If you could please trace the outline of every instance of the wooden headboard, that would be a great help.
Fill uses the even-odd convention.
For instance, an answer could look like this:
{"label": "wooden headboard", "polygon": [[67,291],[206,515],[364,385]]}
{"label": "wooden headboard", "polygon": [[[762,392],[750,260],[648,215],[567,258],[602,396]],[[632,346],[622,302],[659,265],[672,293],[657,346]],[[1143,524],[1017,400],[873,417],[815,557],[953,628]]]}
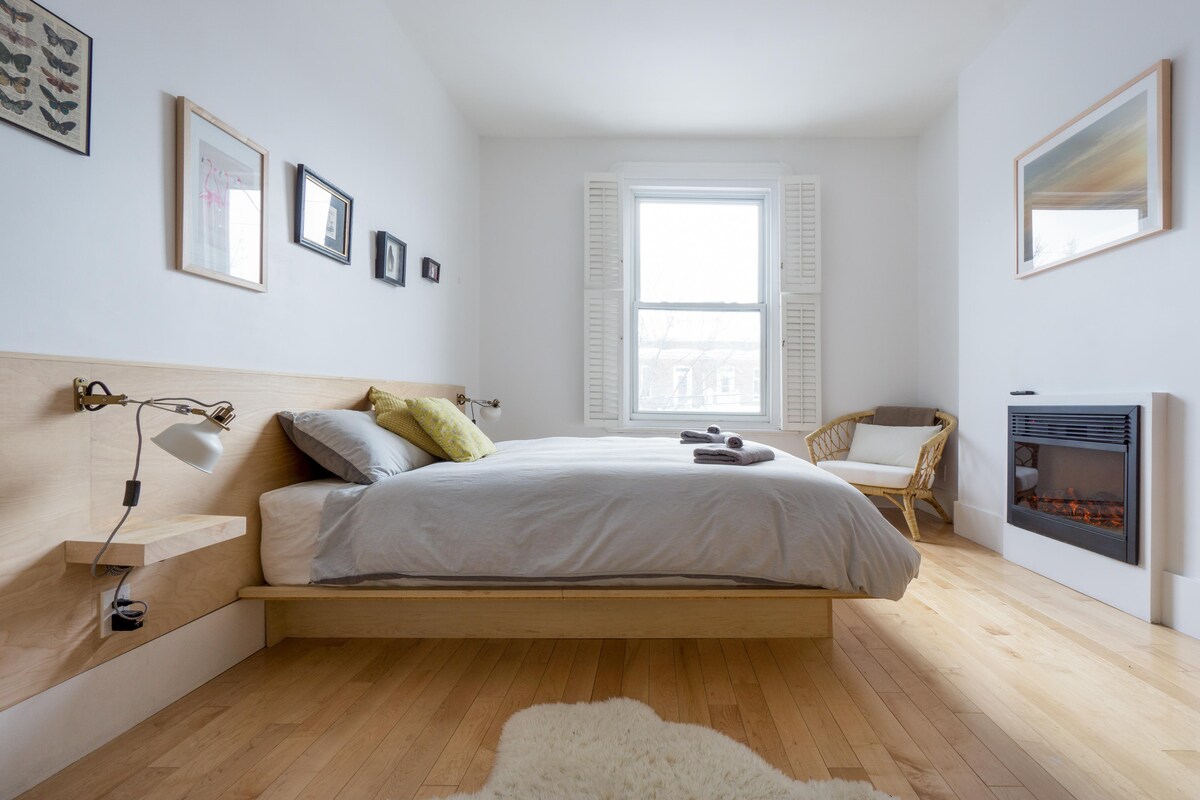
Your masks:
{"label": "wooden headboard", "polygon": [[[279,411],[325,408],[367,408],[366,391],[372,384],[402,396],[439,396],[453,399],[464,388],[457,386],[187,367],[0,353],[0,385],[5,393],[0,412],[0,664],[0,710],[236,600],[240,587],[261,583],[258,498],[263,492],[318,476],[319,469],[289,443],[273,416]],[[88,566],[65,564],[63,542],[76,534],[110,527],[122,513],[123,485],[131,474],[135,443],[133,407],[109,407],[93,413],[74,413],[71,387],[75,377],[104,381],[113,392],[137,398],[186,395],[207,402],[229,400],[238,416],[223,438],[225,452],[213,475],[204,475],[149,444],[143,450],[141,502],[130,517],[143,520],[183,513],[246,515],[248,535],[135,571],[130,577],[137,597],[153,606],[143,630],[98,638],[98,594],[115,586],[115,577],[91,578]],[[181,418],[149,408],[143,414],[143,426],[148,437]]]}

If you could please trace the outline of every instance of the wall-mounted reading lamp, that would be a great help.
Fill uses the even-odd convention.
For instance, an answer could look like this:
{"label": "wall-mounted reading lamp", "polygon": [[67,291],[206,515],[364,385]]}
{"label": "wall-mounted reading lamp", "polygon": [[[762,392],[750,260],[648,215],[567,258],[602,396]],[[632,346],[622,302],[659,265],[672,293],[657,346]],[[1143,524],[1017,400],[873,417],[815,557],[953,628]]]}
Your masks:
{"label": "wall-mounted reading lamp", "polygon": [[[150,441],[185,463],[206,473],[212,472],[224,449],[219,437],[236,416],[232,404],[227,401],[208,403],[185,397],[152,398],[147,400],[134,400],[123,394],[113,394],[103,382],[75,378],[73,385],[74,411],[79,412],[95,412],[112,405],[136,405],[135,423],[137,442],[132,478],[127,481],[123,503],[126,510],[92,561],[91,574],[96,578],[98,562],[139,501],[140,493],[139,475],[143,441],[141,415],[146,406],[183,415],[198,415],[205,418],[194,424],[180,422],[167,428]],[[117,606],[121,587],[132,567],[126,566],[105,566],[106,574],[121,575],[114,596],[113,614],[129,622],[131,628],[140,627],[149,605],[142,601],[132,601],[126,606]],[[129,606],[141,606],[141,610],[131,610]]]}
{"label": "wall-mounted reading lamp", "polygon": [[483,401],[470,398],[461,393],[457,395],[457,404],[461,406],[469,405],[471,414],[471,418],[474,423],[478,424],[475,414],[475,407],[479,407],[479,413],[485,422],[493,422],[499,419],[501,415],[500,401],[497,398],[489,401]]}

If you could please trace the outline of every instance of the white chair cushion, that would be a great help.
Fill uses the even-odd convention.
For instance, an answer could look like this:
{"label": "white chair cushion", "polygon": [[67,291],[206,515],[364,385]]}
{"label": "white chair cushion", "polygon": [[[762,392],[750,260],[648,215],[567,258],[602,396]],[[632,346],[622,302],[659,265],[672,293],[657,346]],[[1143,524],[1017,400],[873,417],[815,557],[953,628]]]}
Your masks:
{"label": "white chair cushion", "polygon": [[941,431],[941,426],[879,426],[860,422],[856,427],[846,460],[874,464],[907,467],[910,471],[915,468],[921,447],[927,440]]}
{"label": "white chair cushion", "polygon": [[876,464],[846,460],[819,461],[817,466],[841,478],[849,483],[899,489],[907,487],[913,476],[915,468]]}
{"label": "white chair cushion", "polygon": [[1039,474],[1037,469],[1026,466],[1015,466],[1014,470],[1015,484],[1016,491],[1020,492],[1030,490],[1037,486],[1039,478]]}

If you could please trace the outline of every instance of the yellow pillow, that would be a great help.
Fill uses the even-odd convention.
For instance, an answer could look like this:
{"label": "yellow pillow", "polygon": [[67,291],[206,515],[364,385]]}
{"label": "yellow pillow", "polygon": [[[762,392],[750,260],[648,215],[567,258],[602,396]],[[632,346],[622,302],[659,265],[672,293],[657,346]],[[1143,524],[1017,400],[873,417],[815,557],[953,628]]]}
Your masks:
{"label": "yellow pillow", "polygon": [[368,396],[376,411],[376,421],[378,425],[398,435],[437,458],[449,461],[449,456],[420,425],[409,410],[405,400],[394,395],[372,387],[369,392]]}
{"label": "yellow pillow", "polygon": [[453,402],[445,398],[420,398],[407,400],[408,409],[427,434],[448,454],[450,459],[457,462],[471,462],[496,452],[496,446],[467,416],[463,414]]}

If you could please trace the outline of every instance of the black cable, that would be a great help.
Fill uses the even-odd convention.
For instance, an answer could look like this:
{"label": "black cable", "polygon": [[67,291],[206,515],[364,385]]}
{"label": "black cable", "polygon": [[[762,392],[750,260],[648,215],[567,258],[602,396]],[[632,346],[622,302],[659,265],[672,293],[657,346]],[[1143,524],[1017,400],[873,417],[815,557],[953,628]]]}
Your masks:
{"label": "black cable", "polygon": [[128,604],[142,607],[141,611],[126,611],[126,606],[119,605],[120,595],[121,588],[124,584],[127,577],[133,568],[131,567],[122,567],[121,577],[114,591],[114,595],[112,605],[113,614],[127,620],[134,621],[141,619],[148,613],[149,605],[144,601],[129,599]]}
{"label": "black cable", "polygon": [[[108,387],[101,381],[96,380],[88,384],[85,391],[85,395],[92,395],[95,387],[102,389],[104,395],[110,395],[112,394]],[[97,411],[104,407],[104,405],[93,405],[83,404],[82,407],[88,411]]]}
{"label": "black cable", "polygon": [[[137,502],[137,486],[144,440],[141,422],[142,411],[148,406],[183,414],[190,414],[190,409],[176,404],[185,403],[204,408],[214,408],[220,406],[232,406],[231,402],[222,400],[215,403],[207,403],[188,397],[165,397],[138,401],[130,400],[125,402],[136,404],[135,425],[137,440],[133,473],[127,485],[126,509],[91,562],[91,574],[93,578],[98,577],[97,569],[100,560],[129,517]],[[114,593],[112,608],[114,614],[128,620],[136,620],[145,616],[149,609],[148,602],[130,600],[129,605],[141,605],[142,611],[127,612],[118,603],[120,591],[133,566],[105,565],[104,575],[121,575]],[[102,381],[93,381],[86,386],[86,395],[91,395],[97,387],[106,395],[113,394]],[[82,407],[88,411],[97,411],[105,406],[83,403]]]}
{"label": "black cable", "polygon": [[[143,610],[130,614],[124,613],[117,603],[122,585],[133,568],[128,566],[105,565],[105,575],[121,575],[115,591],[112,606],[114,614],[130,620],[135,620],[145,615],[150,608],[144,601],[130,601],[134,604],[141,605]],[[138,408],[135,414],[135,425],[137,440],[135,455],[135,462],[131,482],[136,484],[139,473],[144,438],[141,423],[141,414],[145,407],[155,402],[153,399],[146,401],[137,401]],[[134,505],[129,505],[93,559],[91,566],[91,575],[98,578],[97,569],[99,561],[132,512]],[[107,387],[104,392],[108,393]]]}

